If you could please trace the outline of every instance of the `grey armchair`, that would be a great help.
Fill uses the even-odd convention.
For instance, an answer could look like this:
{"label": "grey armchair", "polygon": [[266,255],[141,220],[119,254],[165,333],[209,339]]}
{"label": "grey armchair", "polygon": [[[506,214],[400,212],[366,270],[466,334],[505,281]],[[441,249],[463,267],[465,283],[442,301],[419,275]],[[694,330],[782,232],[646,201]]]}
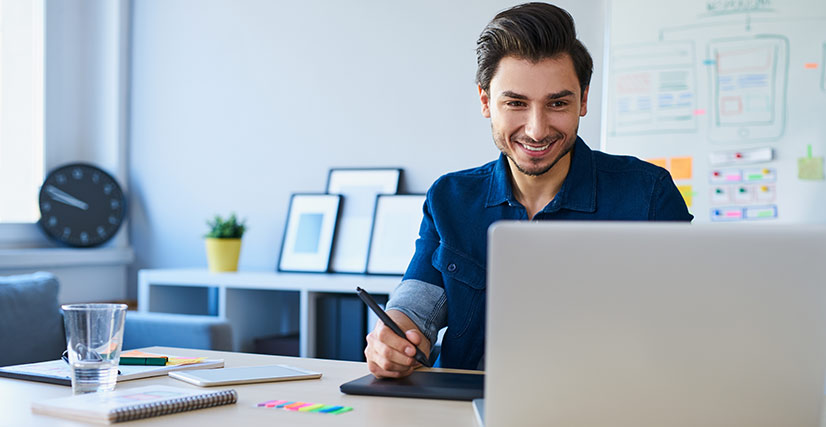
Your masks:
{"label": "grey armchair", "polygon": [[[0,366],[58,359],[66,346],[63,320],[57,297],[59,288],[58,280],[50,273],[38,272],[34,274],[0,277]],[[157,345],[205,349],[232,350],[232,335],[230,325],[224,320],[209,316],[199,316],[153,313],[142,313],[128,312],[125,325],[123,349],[127,349]]]}

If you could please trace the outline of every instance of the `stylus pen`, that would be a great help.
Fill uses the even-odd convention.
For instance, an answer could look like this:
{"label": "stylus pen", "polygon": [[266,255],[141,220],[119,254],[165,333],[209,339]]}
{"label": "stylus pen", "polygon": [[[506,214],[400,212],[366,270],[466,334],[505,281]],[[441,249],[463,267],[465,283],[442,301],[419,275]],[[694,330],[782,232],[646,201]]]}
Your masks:
{"label": "stylus pen", "polygon": [[[407,340],[405,334],[401,329],[386,313],[364,289],[357,287],[356,289],[359,297],[379,318],[383,323],[389,327],[399,336]],[[416,350],[415,359],[417,361],[425,367],[431,367],[427,357],[417,346],[413,345]]]}

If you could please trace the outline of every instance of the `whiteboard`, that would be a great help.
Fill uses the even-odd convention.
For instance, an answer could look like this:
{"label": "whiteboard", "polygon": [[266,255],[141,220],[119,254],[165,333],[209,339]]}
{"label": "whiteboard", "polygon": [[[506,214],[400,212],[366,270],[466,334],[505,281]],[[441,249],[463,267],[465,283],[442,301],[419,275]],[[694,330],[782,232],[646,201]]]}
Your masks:
{"label": "whiteboard", "polygon": [[823,158],[826,153],[826,0],[613,0],[608,4],[608,40],[603,107],[603,151],[634,155],[669,169],[697,222],[749,222],[826,223],[826,182],[823,175]]}

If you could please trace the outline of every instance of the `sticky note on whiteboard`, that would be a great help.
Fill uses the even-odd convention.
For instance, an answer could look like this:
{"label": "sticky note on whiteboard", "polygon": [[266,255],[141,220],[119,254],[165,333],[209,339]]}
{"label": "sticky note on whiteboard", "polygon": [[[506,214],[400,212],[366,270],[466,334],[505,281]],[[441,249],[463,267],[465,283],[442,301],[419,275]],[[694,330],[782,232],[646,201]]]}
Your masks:
{"label": "sticky note on whiteboard", "polygon": [[824,176],[823,165],[824,161],[823,157],[804,157],[802,158],[798,158],[798,177],[802,180],[823,180]]}
{"label": "sticky note on whiteboard", "polygon": [[677,187],[685,201],[687,207],[691,207],[692,203],[693,194],[693,190],[691,185],[679,185]]}
{"label": "sticky note on whiteboard", "polygon": [[667,169],[666,160],[665,158],[657,158],[655,159],[647,159],[646,161],[657,166]]}
{"label": "sticky note on whiteboard", "polygon": [[673,180],[684,180],[691,179],[692,175],[692,157],[672,157],[671,160],[671,166],[670,170]]}

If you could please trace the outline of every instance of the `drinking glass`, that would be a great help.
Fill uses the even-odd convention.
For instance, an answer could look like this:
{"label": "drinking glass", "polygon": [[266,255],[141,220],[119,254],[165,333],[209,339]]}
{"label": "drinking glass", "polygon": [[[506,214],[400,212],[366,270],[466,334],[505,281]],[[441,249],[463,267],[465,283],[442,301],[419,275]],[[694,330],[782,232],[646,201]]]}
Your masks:
{"label": "drinking glass", "polygon": [[114,390],[118,373],[118,366],[121,350],[125,315],[127,306],[123,304],[70,304],[62,306],[67,340],[67,361],[71,367],[72,388],[75,394]]}

